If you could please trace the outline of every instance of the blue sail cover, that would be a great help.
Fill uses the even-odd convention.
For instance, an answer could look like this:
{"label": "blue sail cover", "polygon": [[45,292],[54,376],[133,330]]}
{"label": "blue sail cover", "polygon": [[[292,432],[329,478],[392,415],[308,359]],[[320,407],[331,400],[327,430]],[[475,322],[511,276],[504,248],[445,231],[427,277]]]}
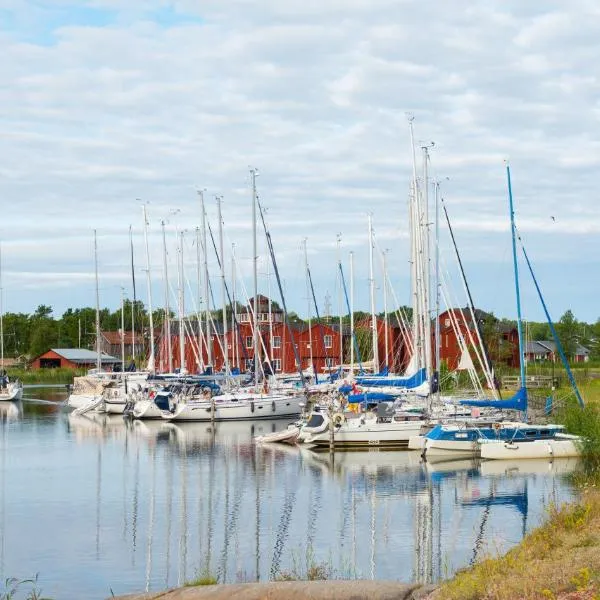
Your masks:
{"label": "blue sail cover", "polygon": [[477,407],[487,407],[508,410],[516,410],[526,412],[527,410],[527,391],[525,387],[521,387],[512,398],[504,400],[461,400],[459,404],[463,405]]}
{"label": "blue sail cover", "polygon": [[378,392],[369,392],[367,393],[349,394],[347,397],[349,403],[360,403],[364,402],[371,403],[375,403],[385,401],[394,401],[398,398],[395,395]]}
{"label": "blue sail cover", "polygon": [[411,389],[419,387],[427,381],[426,369],[422,368],[415,374],[409,377],[377,377],[379,376],[357,377],[356,380],[356,384],[372,387],[394,387]]}

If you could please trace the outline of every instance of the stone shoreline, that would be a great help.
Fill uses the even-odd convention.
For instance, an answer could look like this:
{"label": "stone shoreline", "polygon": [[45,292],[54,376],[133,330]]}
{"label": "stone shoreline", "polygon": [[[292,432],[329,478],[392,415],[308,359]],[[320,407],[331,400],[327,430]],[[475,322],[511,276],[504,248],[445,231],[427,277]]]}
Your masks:
{"label": "stone shoreline", "polygon": [[224,600],[232,598],[239,600],[425,600],[436,587],[417,584],[406,584],[390,581],[350,580],[346,581],[332,580],[330,581],[296,581],[232,584],[221,584],[178,588],[156,592],[119,596],[116,600]]}

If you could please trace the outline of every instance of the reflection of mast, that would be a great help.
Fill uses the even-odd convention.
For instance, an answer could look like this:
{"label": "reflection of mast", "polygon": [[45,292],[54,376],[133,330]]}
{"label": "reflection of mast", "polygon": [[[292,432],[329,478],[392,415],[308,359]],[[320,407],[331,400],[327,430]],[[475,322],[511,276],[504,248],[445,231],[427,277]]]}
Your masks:
{"label": "reflection of mast", "polygon": [[166,517],[167,529],[166,552],[166,564],[165,587],[168,587],[170,574],[170,562],[171,540],[172,505],[173,477],[173,468],[169,463],[165,463],[167,468],[166,467],[167,474],[166,478],[167,494],[167,508]]}
{"label": "reflection of mast", "polygon": [[184,444],[183,451],[183,464],[181,470],[182,485],[181,500],[181,522],[179,548],[179,562],[178,585],[183,585],[186,580],[187,546],[187,450]]}
{"label": "reflection of mast", "polygon": [[1,448],[2,460],[1,476],[2,478],[0,491],[2,496],[0,510],[0,573],[4,573],[5,541],[5,507],[6,457],[7,453],[6,436],[6,425],[2,422],[2,444]]}
{"label": "reflection of mast", "polygon": [[375,536],[376,516],[375,512],[376,508],[375,481],[373,481],[371,496],[371,559],[370,563],[371,571],[370,570],[371,579],[374,580],[375,578],[375,543],[376,539]]}
{"label": "reflection of mast", "polygon": [[261,507],[260,498],[260,481],[258,469],[257,458],[258,447],[255,443],[252,457],[254,470],[255,484],[256,524],[255,534],[256,540],[256,552],[255,550],[256,558],[255,570],[256,576],[256,582],[260,581],[260,505]]}
{"label": "reflection of mast", "polygon": [[281,558],[285,544],[296,495],[296,487],[294,486],[291,491],[286,490],[284,504],[279,524],[275,543],[271,568],[271,577],[274,578],[279,574]]}
{"label": "reflection of mast", "polygon": [[98,442],[97,467],[97,476],[96,495],[97,499],[96,516],[96,558],[100,559],[100,519],[101,513],[100,509],[101,503],[101,480],[102,458],[102,442]]}
{"label": "reflection of mast", "polygon": [[156,450],[153,446],[152,455],[152,460],[150,500],[148,536],[146,556],[146,586],[145,591],[148,592],[150,587],[150,581],[152,562],[152,553],[153,531],[154,521],[155,499],[155,481],[156,477],[155,474]]}
{"label": "reflection of mast", "polygon": [[132,566],[135,566],[135,557],[137,537],[137,523],[138,513],[139,491],[139,445],[136,450],[136,462],[134,480],[133,506],[132,515]]}

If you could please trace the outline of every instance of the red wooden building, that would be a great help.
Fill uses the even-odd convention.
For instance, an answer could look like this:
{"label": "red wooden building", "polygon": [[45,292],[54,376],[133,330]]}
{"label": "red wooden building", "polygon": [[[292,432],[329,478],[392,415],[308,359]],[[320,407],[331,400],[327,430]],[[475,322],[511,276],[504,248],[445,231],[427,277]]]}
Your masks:
{"label": "red wooden building", "polygon": [[[78,348],[72,349],[51,349],[44,353],[34,358],[31,362],[31,369],[56,368],[68,368],[73,369],[88,368],[95,368],[97,365],[97,353],[91,350]],[[115,364],[120,363],[121,359],[102,353],[101,358],[102,369],[111,370]]]}

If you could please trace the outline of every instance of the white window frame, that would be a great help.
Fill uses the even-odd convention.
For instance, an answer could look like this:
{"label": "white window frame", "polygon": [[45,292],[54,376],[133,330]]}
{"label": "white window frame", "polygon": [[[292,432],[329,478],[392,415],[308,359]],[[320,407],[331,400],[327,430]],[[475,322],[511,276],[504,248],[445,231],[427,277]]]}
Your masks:
{"label": "white window frame", "polygon": [[275,372],[281,372],[281,359],[279,358],[275,358],[272,360],[273,366],[273,368]]}
{"label": "white window frame", "polygon": [[333,336],[330,334],[326,334],[328,335],[324,335],[324,347],[327,349],[329,349],[333,347]]}
{"label": "white window frame", "polygon": [[251,349],[253,346],[253,337],[251,336],[246,336],[245,345],[246,349]]}
{"label": "white window frame", "polygon": [[273,347],[274,349],[281,348],[281,336],[273,336]]}
{"label": "white window frame", "polygon": [[334,367],[333,358],[330,357],[326,357],[325,360],[325,366],[328,368]]}

